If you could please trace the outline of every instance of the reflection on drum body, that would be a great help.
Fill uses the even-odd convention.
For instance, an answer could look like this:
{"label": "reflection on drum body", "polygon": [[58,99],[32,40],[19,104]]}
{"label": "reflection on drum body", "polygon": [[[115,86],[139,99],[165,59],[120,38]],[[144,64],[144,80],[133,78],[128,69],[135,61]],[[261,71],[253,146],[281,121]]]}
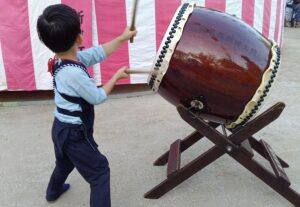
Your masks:
{"label": "reflection on drum body", "polygon": [[254,116],[264,100],[276,76],[280,61],[280,51],[278,46],[273,42],[267,39],[254,29],[235,17],[228,14],[196,6],[192,3],[182,5],[177,11],[168,29],[158,52],[154,65],[154,69],[149,78],[149,86],[174,105],[182,104],[186,107],[198,112],[201,117],[207,120],[224,124],[227,128],[232,128],[245,123]]}

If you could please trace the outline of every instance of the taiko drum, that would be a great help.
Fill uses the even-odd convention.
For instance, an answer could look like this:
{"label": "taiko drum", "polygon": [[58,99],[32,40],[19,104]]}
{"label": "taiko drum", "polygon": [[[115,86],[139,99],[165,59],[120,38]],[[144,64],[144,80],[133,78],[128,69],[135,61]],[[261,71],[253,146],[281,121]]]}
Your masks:
{"label": "taiko drum", "polygon": [[196,7],[193,3],[188,3],[180,6],[175,14],[165,35],[158,52],[155,60],[152,72],[149,77],[148,83],[152,90],[157,92],[163,97],[171,103],[176,106],[181,104],[190,109],[197,112],[199,116],[206,120],[223,124],[228,128],[233,128],[239,125],[244,124],[253,117],[258,110],[265,99],[275,79],[280,62],[280,49],[273,41],[269,40],[257,31],[236,17],[228,14],[213,10],[200,7]]}

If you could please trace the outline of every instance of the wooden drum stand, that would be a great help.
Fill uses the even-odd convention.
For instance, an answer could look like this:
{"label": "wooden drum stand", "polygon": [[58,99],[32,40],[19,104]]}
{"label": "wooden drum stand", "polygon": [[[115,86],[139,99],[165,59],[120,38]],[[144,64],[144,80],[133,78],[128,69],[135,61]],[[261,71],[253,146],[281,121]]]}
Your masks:
{"label": "wooden drum stand", "polygon": [[[216,129],[220,124],[213,123],[205,121],[189,110],[181,105],[176,108],[183,120],[197,130],[182,140],[178,139],[170,146],[170,150],[165,153],[154,162],[154,165],[159,166],[167,164],[167,178],[162,182],[144,195],[145,198],[156,199],[160,197],[205,167],[212,163],[226,153],[255,175],[290,202],[296,206],[300,207],[300,195],[290,187],[291,184],[283,168],[290,167],[287,163],[277,156],[269,144],[262,140],[258,141],[252,135],[256,133],[278,118],[285,107],[285,103],[279,102],[246,124],[232,130],[230,135],[222,134]],[[211,148],[180,169],[180,154],[202,138],[205,137],[216,145]],[[254,156],[253,149],[271,163],[273,173],[254,159]]]}

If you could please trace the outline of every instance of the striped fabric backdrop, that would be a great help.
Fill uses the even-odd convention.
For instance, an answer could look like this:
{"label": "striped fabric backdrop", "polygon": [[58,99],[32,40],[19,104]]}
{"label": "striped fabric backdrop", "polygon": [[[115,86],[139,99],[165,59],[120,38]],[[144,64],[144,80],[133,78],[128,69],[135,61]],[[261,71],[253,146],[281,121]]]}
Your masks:
{"label": "striped fabric backdrop", "polygon": [[[47,90],[52,89],[51,77],[47,70],[47,60],[54,55],[40,42],[36,30],[36,22],[38,17],[42,12],[44,8],[51,4],[62,3],[67,4],[73,7],[77,10],[83,12],[84,46],[87,48],[91,46],[103,43],[110,40],[118,35],[122,32],[126,25],[130,25],[133,0],[29,0],[25,1],[15,0],[0,0],[0,90],[24,90],[28,91],[35,90]],[[150,68],[166,29],[174,13],[180,4],[189,1],[185,0],[140,0],[136,25],[138,32],[134,44],[125,44],[114,54],[106,61],[91,68],[89,70],[99,85],[106,82],[113,74],[117,69],[124,65],[127,65],[135,69],[141,69]],[[285,6],[285,0],[195,0],[198,5],[226,12],[230,14],[234,14],[255,28],[268,38],[273,39],[280,44],[282,43],[283,25]],[[131,75],[129,79],[120,82],[120,84],[127,84],[146,83],[147,79],[147,75]]]}

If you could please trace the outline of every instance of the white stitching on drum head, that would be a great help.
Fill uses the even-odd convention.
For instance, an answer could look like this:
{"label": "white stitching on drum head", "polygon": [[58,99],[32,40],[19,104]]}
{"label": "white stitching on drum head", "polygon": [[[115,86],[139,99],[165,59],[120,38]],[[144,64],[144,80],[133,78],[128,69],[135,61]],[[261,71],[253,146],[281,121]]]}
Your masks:
{"label": "white stitching on drum head", "polygon": [[[153,70],[151,74],[149,75],[148,82],[149,86],[151,87],[153,91],[157,92],[162,79],[166,72],[169,66],[169,63],[173,54],[174,50],[182,35],[183,29],[191,13],[193,12],[195,4],[194,2],[190,2],[190,3],[183,4],[182,6],[178,8],[171,22],[162,42],[165,43],[161,45],[156,57],[156,61],[154,63]],[[159,70],[159,73],[155,72]]]}

